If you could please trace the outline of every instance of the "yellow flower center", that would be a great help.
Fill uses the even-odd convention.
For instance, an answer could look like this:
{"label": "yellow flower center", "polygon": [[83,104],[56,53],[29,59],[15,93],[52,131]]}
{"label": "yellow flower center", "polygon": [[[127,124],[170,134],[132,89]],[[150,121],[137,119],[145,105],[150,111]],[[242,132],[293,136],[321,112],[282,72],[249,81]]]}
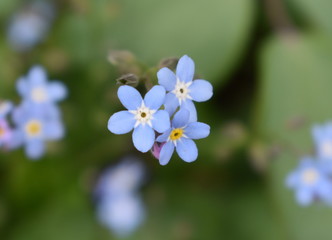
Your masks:
{"label": "yellow flower center", "polygon": [[170,139],[173,141],[180,139],[183,135],[183,129],[181,128],[177,128],[173,130],[172,131],[170,135]]}
{"label": "yellow flower center", "polygon": [[32,120],[28,122],[25,127],[26,132],[29,136],[34,137],[40,135],[42,126],[40,122],[36,120]]}
{"label": "yellow flower center", "polygon": [[310,168],[306,170],[302,173],[302,179],[306,184],[311,185],[313,184],[318,180],[319,174],[315,169],[311,168]]}
{"label": "yellow flower center", "polygon": [[5,134],[5,129],[1,127],[0,128],[0,137],[4,136]]}

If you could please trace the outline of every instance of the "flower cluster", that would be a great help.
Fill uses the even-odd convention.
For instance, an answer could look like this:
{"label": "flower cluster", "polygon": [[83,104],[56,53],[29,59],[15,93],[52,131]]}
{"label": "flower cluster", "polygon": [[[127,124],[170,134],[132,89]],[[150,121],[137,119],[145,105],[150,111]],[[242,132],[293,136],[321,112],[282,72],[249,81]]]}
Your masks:
{"label": "flower cluster", "polygon": [[21,77],[17,83],[17,90],[23,101],[16,108],[11,102],[5,101],[0,104],[0,147],[9,150],[17,148],[24,145],[26,154],[30,159],[39,159],[44,154],[45,148],[45,141],[52,140],[57,140],[63,137],[64,133],[64,129],[61,117],[61,113],[57,105],[58,101],[62,100],[66,97],[67,93],[66,87],[61,83],[56,81],[48,82],[47,76],[45,70],[39,66],[34,66],[25,77]]}
{"label": "flower cluster", "polygon": [[294,189],[296,192],[296,199],[299,204],[305,206],[310,205],[315,200],[319,200],[329,205],[332,205],[332,122],[322,126],[314,126],[312,133],[316,145],[317,157],[304,157],[295,171],[289,174],[286,180],[287,187]]}
{"label": "flower cluster", "polygon": [[97,204],[97,213],[99,220],[115,234],[120,237],[125,237],[133,232],[143,221],[145,217],[145,209],[138,191],[145,179],[145,169],[141,162],[137,161],[137,159],[133,157],[126,157],[119,163],[103,172],[98,180],[95,191],[95,196]]}
{"label": "flower cluster", "polygon": [[195,69],[193,60],[186,55],[180,58],[176,68],[176,73],[165,67],[159,70],[157,74],[159,84],[151,88],[143,99],[139,92],[134,88],[130,86],[121,86],[118,90],[118,96],[122,104],[127,110],[118,112],[112,115],[108,122],[108,128],[112,133],[119,134],[124,134],[133,130],[132,140],[136,149],[142,152],[146,152],[153,148],[152,153],[159,160],[160,164],[165,165],[169,162],[175,149],[181,159],[187,162],[191,162],[196,160],[198,156],[198,151],[196,145],[193,140],[207,137],[210,131],[210,127],[204,123],[197,122],[197,112],[193,101],[200,102],[209,100],[212,96],[213,92],[212,86],[208,81],[200,79],[193,81]]}

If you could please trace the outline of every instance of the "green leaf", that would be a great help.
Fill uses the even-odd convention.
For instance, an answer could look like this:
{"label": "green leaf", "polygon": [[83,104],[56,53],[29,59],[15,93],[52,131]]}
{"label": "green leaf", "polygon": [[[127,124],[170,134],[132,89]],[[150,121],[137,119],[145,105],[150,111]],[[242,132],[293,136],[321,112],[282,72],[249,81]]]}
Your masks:
{"label": "green leaf", "polygon": [[[331,82],[332,71],[330,65],[332,58],[332,50],[328,40],[315,36],[290,36],[288,37],[275,37],[266,45],[262,53],[261,64],[261,98],[259,127],[263,133],[287,148],[283,148],[281,156],[272,163],[269,172],[269,188],[277,209],[277,213],[281,223],[284,227],[289,239],[299,240],[314,239],[329,239],[330,231],[330,223],[332,219],[332,211],[327,207],[316,203],[309,207],[301,207],[295,202],[294,192],[285,187],[285,178],[297,165],[301,155],[309,154],[313,148],[313,140],[311,136],[311,126],[315,123],[319,124],[330,120],[332,116],[331,100],[332,80]],[[308,124],[297,130],[287,127],[287,123],[295,117],[301,117],[307,120]]]}

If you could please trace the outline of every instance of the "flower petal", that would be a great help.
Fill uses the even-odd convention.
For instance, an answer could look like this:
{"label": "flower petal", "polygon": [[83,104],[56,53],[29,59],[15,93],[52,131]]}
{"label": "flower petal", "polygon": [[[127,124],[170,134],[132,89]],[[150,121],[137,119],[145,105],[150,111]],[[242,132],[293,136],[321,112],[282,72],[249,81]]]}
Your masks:
{"label": "flower petal", "polygon": [[156,141],[159,142],[166,142],[172,130],[170,127],[169,129],[164,132],[164,133],[157,137]]}
{"label": "flower petal", "polygon": [[321,199],[327,203],[330,204],[332,203],[332,186],[329,179],[322,179],[317,186],[317,191],[318,195],[320,198]]}
{"label": "flower petal", "polygon": [[118,90],[118,96],[120,100],[124,107],[125,107],[129,110],[135,110],[140,107],[142,102],[142,98],[139,92],[134,88],[130,86],[121,86]]}
{"label": "flower petal", "polygon": [[165,68],[160,69],[157,74],[158,79],[158,83],[163,86],[164,86],[167,91],[171,91],[175,88],[176,80],[176,76],[169,68],[163,67]]}
{"label": "flower petal", "polygon": [[212,97],[213,93],[213,88],[211,84],[208,81],[204,80],[194,80],[192,84],[189,87],[190,91],[190,95],[193,99],[194,101],[199,102],[203,102],[208,100]]}
{"label": "flower petal", "polygon": [[170,128],[170,118],[168,112],[164,110],[159,110],[153,115],[152,124],[153,127],[157,132],[162,133],[166,131],[166,130]]}
{"label": "flower petal", "polygon": [[177,77],[183,82],[189,82],[193,80],[195,68],[195,65],[192,59],[186,55],[182,56],[184,57],[181,57],[177,65],[176,72]]}
{"label": "flower petal", "polygon": [[173,154],[174,150],[174,144],[171,142],[167,142],[162,148],[160,152],[160,154],[159,161],[161,165],[166,165],[170,160]]}
{"label": "flower petal", "polygon": [[182,138],[181,139],[177,144],[176,150],[181,159],[182,159],[187,162],[192,162],[196,160],[198,156],[198,152],[197,147],[194,141],[190,139]]}
{"label": "flower petal", "polygon": [[304,186],[296,191],[296,197],[297,201],[300,205],[305,206],[309,205],[313,200],[314,197],[312,191]]}
{"label": "flower petal", "polygon": [[197,113],[196,108],[194,104],[191,100],[187,100],[182,103],[181,108],[184,108],[188,110],[190,114],[189,121],[190,122],[197,122]]}
{"label": "flower petal", "polygon": [[210,133],[210,126],[204,123],[198,122],[191,122],[193,123],[189,123],[187,127],[183,130],[185,130],[184,134],[189,138],[192,139],[199,139],[206,138]]}
{"label": "flower petal", "polygon": [[166,96],[164,105],[165,107],[165,109],[169,114],[171,117],[175,112],[176,110],[179,105],[179,102],[175,95],[172,93],[167,93]]}
{"label": "flower petal", "polygon": [[15,149],[19,147],[23,144],[24,140],[24,136],[23,132],[19,129],[18,129],[11,131],[11,135],[9,140],[7,144],[8,144],[7,147],[11,150]]}
{"label": "flower petal", "polygon": [[21,77],[22,78],[19,78],[16,84],[16,88],[18,92],[21,96],[21,97],[25,98],[28,94],[29,90],[29,87],[27,82],[25,78]]}
{"label": "flower petal", "polygon": [[164,103],[165,99],[166,92],[164,87],[159,85],[157,85],[152,88],[152,89],[148,91],[144,98],[144,102],[147,107],[151,109],[156,110],[160,108],[163,103]]}
{"label": "flower petal", "polygon": [[155,133],[153,129],[147,125],[140,125],[134,129],[133,135],[132,137],[134,145],[136,148],[138,150],[144,153],[150,150],[152,147],[155,140]]}
{"label": "flower petal", "polygon": [[41,85],[45,84],[47,80],[47,76],[45,70],[40,66],[35,66],[29,71],[28,75],[28,79],[29,83],[31,83],[32,86],[37,85]]}
{"label": "flower petal", "polygon": [[190,114],[188,110],[184,108],[181,108],[174,116],[174,117],[172,121],[172,127],[175,128],[180,128],[185,126],[188,122],[190,116],[188,115]]}
{"label": "flower petal", "polygon": [[124,134],[130,132],[134,127],[134,125],[136,121],[133,114],[127,111],[121,111],[116,113],[111,116],[108,122],[108,130],[115,134]]}
{"label": "flower petal", "polygon": [[67,95],[67,89],[64,84],[63,84],[60,82],[53,82],[48,84],[48,90],[49,98],[54,101],[59,101],[65,99]]}
{"label": "flower petal", "polygon": [[44,153],[45,145],[44,147],[44,142],[40,139],[32,139],[34,140],[30,140],[27,142],[25,150],[28,157],[34,160],[41,158]]}
{"label": "flower petal", "polygon": [[47,122],[44,127],[44,135],[45,139],[50,140],[57,140],[63,138],[64,134],[64,128],[63,124],[59,121],[54,121],[54,120],[50,122]]}

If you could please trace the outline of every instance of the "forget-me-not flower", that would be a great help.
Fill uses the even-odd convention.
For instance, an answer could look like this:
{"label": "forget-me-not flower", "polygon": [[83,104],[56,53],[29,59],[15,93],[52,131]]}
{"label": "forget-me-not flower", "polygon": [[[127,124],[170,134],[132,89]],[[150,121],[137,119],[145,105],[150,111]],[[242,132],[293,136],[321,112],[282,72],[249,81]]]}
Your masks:
{"label": "forget-me-not flower", "polygon": [[4,102],[0,102],[0,147],[4,146],[7,147],[12,135],[12,130],[9,125],[6,117],[9,114],[13,107],[12,103],[8,101],[2,101]]}
{"label": "forget-me-not flower", "polygon": [[60,82],[56,81],[48,82],[47,75],[45,69],[40,66],[34,66],[28,73],[26,77],[22,77],[18,80],[17,84],[17,88],[18,92],[24,100],[35,104],[39,105],[41,109],[45,108],[49,109],[55,106],[50,106],[59,101],[64,99],[67,95],[67,90],[64,84]]}
{"label": "forget-me-not flower", "polygon": [[312,130],[312,134],[316,145],[317,153],[320,159],[329,160],[332,162],[332,122],[320,126],[318,125],[314,126]]}
{"label": "forget-me-not flower", "polygon": [[296,198],[297,202],[301,205],[306,206],[312,203],[316,199],[321,200],[329,204],[332,204],[332,182],[330,178],[331,176],[331,168],[325,166],[326,162],[322,161],[316,161],[308,157],[301,159],[300,164],[296,170],[288,175],[286,181],[287,187],[294,189],[296,193]]}
{"label": "forget-me-not flower", "polygon": [[180,158],[187,162],[192,162],[196,160],[198,156],[198,151],[195,142],[191,139],[200,139],[204,138],[208,136],[210,132],[210,128],[207,124],[199,122],[190,122],[190,112],[183,108],[178,111],[174,116],[171,128],[170,128],[157,138],[157,142],[166,142],[162,147],[159,157],[159,161],[161,165],[166,165],[169,161],[175,149],[178,154]]}
{"label": "forget-me-not flower", "polygon": [[17,127],[16,131],[14,142],[20,142],[25,145],[25,150],[28,157],[32,159],[39,159],[44,154],[45,148],[45,141],[53,140],[57,140],[63,137],[64,133],[64,128],[62,123],[58,117],[53,118],[45,114],[45,112],[38,111],[35,104],[26,102],[14,109],[13,114],[13,121]]}
{"label": "forget-me-not flower", "polygon": [[193,81],[195,69],[194,63],[192,59],[186,55],[182,56],[177,64],[176,73],[175,75],[170,69],[165,67],[159,70],[157,74],[159,84],[165,87],[168,92],[164,104],[166,109],[172,116],[178,107],[178,106],[186,108],[190,113],[190,122],[194,122],[197,121],[197,113],[193,101],[199,102],[203,102],[208,100],[212,97],[213,93],[213,87],[208,81],[200,79]]}
{"label": "forget-me-not flower", "polygon": [[162,133],[170,127],[170,118],[168,112],[164,110],[158,110],[164,102],[165,98],[165,89],[161,86],[155,86],[149,91],[148,91],[143,100],[138,90],[130,86],[121,86],[118,90],[118,96],[123,106],[129,110],[127,111],[121,111],[116,113],[111,116],[108,122],[108,128],[112,133],[119,134],[124,134],[129,132],[134,129],[132,137],[135,148],[142,152],[148,152],[152,147],[155,140],[155,134],[154,130],[160,133]]}

